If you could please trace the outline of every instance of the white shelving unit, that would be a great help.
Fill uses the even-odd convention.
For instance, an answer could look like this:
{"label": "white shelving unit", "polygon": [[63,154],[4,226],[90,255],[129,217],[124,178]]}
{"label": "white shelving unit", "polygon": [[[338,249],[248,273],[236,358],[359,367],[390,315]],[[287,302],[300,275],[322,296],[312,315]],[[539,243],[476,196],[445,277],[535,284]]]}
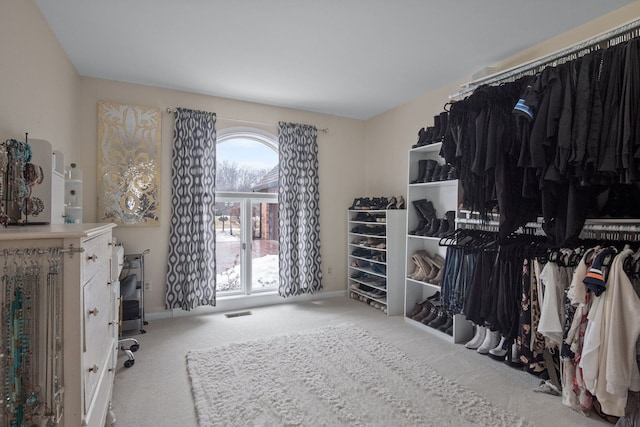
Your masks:
{"label": "white shelving unit", "polygon": [[[405,284],[405,296],[404,311],[405,321],[424,330],[456,343],[467,342],[473,335],[473,325],[465,319],[464,315],[454,315],[453,322],[453,335],[451,336],[407,317],[407,313],[413,309],[416,303],[434,294],[440,290],[440,285],[413,280],[408,277],[414,270],[415,265],[410,257],[419,250],[425,250],[432,255],[439,254],[442,258],[446,258],[446,247],[439,246],[440,238],[420,236],[409,233],[416,229],[420,222],[420,216],[413,204],[414,201],[425,199],[433,204],[438,218],[443,218],[447,211],[457,211],[461,198],[461,193],[458,179],[423,183],[408,184],[407,201],[407,214],[405,272],[404,278]],[[420,160],[433,159],[442,164],[443,160],[439,155],[442,143],[436,143],[412,149],[409,152],[408,183],[418,178]]]}
{"label": "white shelving unit", "polygon": [[[404,274],[403,261],[405,257],[404,235],[406,228],[406,210],[348,210],[348,292],[351,297],[360,299],[378,308],[389,315],[402,315],[404,306]],[[370,220],[361,220],[367,216]]]}
{"label": "white shelving unit", "polygon": [[65,223],[82,223],[83,215],[83,202],[82,179],[82,175],[76,172],[71,174],[65,178],[65,194],[64,198],[65,214]]}

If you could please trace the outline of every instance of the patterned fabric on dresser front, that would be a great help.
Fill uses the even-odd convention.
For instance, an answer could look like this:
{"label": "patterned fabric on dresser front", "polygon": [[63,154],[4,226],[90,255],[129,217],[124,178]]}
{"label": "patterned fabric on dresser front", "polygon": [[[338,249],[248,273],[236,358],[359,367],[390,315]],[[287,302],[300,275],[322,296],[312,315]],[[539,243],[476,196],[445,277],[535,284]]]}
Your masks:
{"label": "patterned fabric on dresser front", "polygon": [[216,305],[216,297],[215,234],[210,220],[214,217],[216,149],[216,116],[212,113],[177,108],[174,126],[174,141],[172,159],[172,189],[171,200],[172,204],[166,296],[166,307],[190,310],[202,305]]}
{"label": "patterned fabric on dresser front", "polygon": [[316,292],[322,289],[322,281],[320,246],[318,157],[317,129],[313,126],[279,122],[279,185],[278,189],[279,205],[279,294],[284,297]]}

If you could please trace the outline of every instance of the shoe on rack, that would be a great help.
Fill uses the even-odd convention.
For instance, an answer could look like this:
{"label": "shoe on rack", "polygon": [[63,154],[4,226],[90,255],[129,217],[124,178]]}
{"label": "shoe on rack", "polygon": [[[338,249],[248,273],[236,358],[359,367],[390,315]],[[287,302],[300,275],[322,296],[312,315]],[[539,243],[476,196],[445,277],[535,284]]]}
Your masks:
{"label": "shoe on rack", "polygon": [[398,209],[404,209],[406,208],[406,204],[405,200],[403,196],[399,196],[397,200],[396,207]]}
{"label": "shoe on rack", "polygon": [[409,231],[409,234],[412,235],[422,235],[418,232],[421,231],[427,227],[427,231],[428,229],[429,223],[427,220],[423,219],[421,219],[416,229]]}
{"label": "shoe on rack", "polygon": [[421,281],[425,281],[430,272],[430,270],[425,269],[425,265],[417,254],[413,254],[412,259],[416,266],[413,274],[409,276],[412,280]]}
{"label": "shoe on rack", "polygon": [[430,296],[426,298],[426,301],[439,301],[441,296],[440,291],[436,291],[435,293]]}
{"label": "shoe on rack", "polygon": [[419,265],[422,270],[423,270],[425,274],[425,278],[432,274],[432,264],[426,260],[431,257],[426,250],[417,250],[412,256],[412,260]]}
{"label": "shoe on rack", "polygon": [[424,307],[424,303],[428,301],[427,300],[423,300],[415,303],[414,307],[411,311],[407,313],[407,317],[412,318],[422,311]]}
{"label": "shoe on rack", "polygon": [[385,209],[389,210],[392,209],[396,209],[397,200],[396,199],[393,195],[388,201],[388,202]]}
{"label": "shoe on rack", "polygon": [[441,123],[440,116],[438,115],[434,117],[434,125],[433,136],[431,140],[431,143],[436,143],[441,142]]}
{"label": "shoe on rack", "polygon": [[472,349],[476,350],[481,346],[484,341],[486,334],[487,329],[483,326],[476,326],[476,331],[474,337],[464,345],[468,349]]}
{"label": "shoe on rack", "polygon": [[425,303],[422,308],[422,309],[419,313],[412,317],[412,321],[413,320],[420,322],[421,321],[429,315],[434,308],[434,306],[429,303]]}
{"label": "shoe on rack", "polygon": [[436,233],[435,233],[433,237],[439,237],[441,238],[449,234],[455,227],[451,226],[447,218],[443,218],[440,223],[440,226]]}
{"label": "shoe on rack", "polygon": [[442,165],[438,163],[437,163],[432,174],[431,174],[429,182],[434,182],[439,181],[442,169]]}
{"label": "shoe on rack", "polygon": [[428,316],[421,320],[421,324],[428,325],[434,320],[441,314],[441,310],[437,308],[434,308]]}
{"label": "shoe on rack", "polygon": [[435,160],[431,159],[427,159],[426,162],[426,168],[425,173],[423,179],[419,182],[424,183],[431,182],[435,171],[435,169],[438,164],[439,163]]}
{"label": "shoe on rack", "polygon": [[351,207],[348,209],[352,210],[356,210],[361,208],[362,199],[360,198],[355,198],[353,202]]}
{"label": "shoe on rack", "polygon": [[446,181],[451,167],[449,164],[443,164],[441,168],[440,173],[438,179],[438,181]]}
{"label": "shoe on rack", "polygon": [[445,322],[445,323],[438,327],[438,330],[442,331],[440,332],[444,332],[454,325],[453,324],[453,316],[448,316]]}
{"label": "shoe on rack", "polygon": [[441,310],[438,316],[427,325],[428,326],[434,328],[438,328],[442,325],[446,323],[449,317],[449,315],[443,310]]}
{"label": "shoe on rack", "polygon": [[427,172],[427,165],[428,161],[425,159],[418,161],[418,177],[414,180],[410,181],[410,185],[411,184],[421,183],[424,182],[424,179]]}
{"label": "shoe on rack", "polygon": [[422,146],[425,145],[425,129],[423,126],[418,132],[418,139],[416,143],[417,144],[412,145],[412,148],[417,148]]}
{"label": "shoe on rack", "polygon": [[448,120],[448,111],[444,111],[440,113],[440,130],[439,141],[443,141],[449,129]]}
{"label": "shoe on rack", "polygon": [[431,225],[429,229],[424,235],[424,236],[429,237],[434,237],[437,233],[438,229],[440,228],[441,220],[437,218],[436,218],[431,221]]}
{"label": "shoe on rack", "polygon": [[436,211],[434,207],[432,202],[425,199],[418,199],[420,200],[411,201],[417,211],[420,217],[428,221],[436,217]]}
{"label": "shoe on rack", "polygon": [[435,277],[431,278],[430,276],[427,280],[432,284],[435,285],[441,285],[444,275],[444,267],[439,269]]}
{"label": "shoe on rack", "polygon": [[447,335],[452,336],[453,336],[453,324],[452,322],[451,326],[444,331]]}
{"label": "shoe on rack", "polygon": [[447,180],[453,180],[458,179],[458,175],[457,170],[456,168],[452,166],[449,171],[447,175]]}

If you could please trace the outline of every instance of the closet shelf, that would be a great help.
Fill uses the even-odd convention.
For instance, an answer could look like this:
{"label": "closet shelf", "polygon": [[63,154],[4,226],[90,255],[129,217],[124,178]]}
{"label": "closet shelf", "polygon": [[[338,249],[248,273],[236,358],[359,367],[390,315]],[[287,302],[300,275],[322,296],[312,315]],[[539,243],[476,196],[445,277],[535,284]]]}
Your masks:
{"label": "closet shelf", "polygon": [[438,142],[436,143],[435,143],[419,147],[411,149],[410,152],[417,153],[439,152],[442,146],[442,142]]}
{"label": "closet shelf", "polygon": [[439,237],[421,236],[412,234],[408,234],[407,237],[410,239],[414,239],[432,241],[439,242],[441,238]]}
{"label": "closet shelf", "polygon": [[453,187],[457,187],[458,183],[457,179],[453,180],[435,181],[432,182],[420,183],[409,184],[409,188],[414,188],[419,187],[417,188],[426,187],[430,187],[434,186],[439,187],[445,187],[449,186]]}
{"label": "closet shelf", "polygon": [[359,244],[350,243],[349,246],[356,248],[371,250],[373,250],[381,252],[386,252],[386,248],[378,248],[374,246],[359,245]]}
{"label": "closet shelf", "polygon": [[372,260],[374,259],[358,256],[356,256],[352,255],[352,258],[364,261],[378,264],[382,265],[386,265],[386,262],[382,261]]}
{"label": "closet shelf", "polygon": [[419,285],[425,286],[433,289],[437,291],[441,290],[441,286],[439,285],[428,282],[426,282],[415,280],[407,277],[406,280],[409,282]]}
{"label": "closet shelf", "polygon": [[382,278],[386,278],[386,275],[374,271],[374,270],[367,268],[360,267],[354,266],[350,266],[351,269],[365,273],[372,275],[374,275]]}

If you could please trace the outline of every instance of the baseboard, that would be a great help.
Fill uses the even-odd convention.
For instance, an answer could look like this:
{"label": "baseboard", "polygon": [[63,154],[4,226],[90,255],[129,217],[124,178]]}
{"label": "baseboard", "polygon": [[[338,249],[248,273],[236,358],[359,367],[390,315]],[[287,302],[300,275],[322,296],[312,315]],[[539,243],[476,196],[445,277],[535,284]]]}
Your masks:
{"label": "baseboard", "polygon": [[346,296],[346,290],[332,291],[313,294],[308,294],[287,298],[283,298],[276,293],[261,294],[246,296],[240,296],[222,297],[217,299],[217,305],[214,307],[209,306],[201,307],[188,311],[177,309],[166,310],[161,312],[149,313],[145,313],[145,320],[150,321],[171,318],[224,312],[254,308],[264,306],[318,300]]}

